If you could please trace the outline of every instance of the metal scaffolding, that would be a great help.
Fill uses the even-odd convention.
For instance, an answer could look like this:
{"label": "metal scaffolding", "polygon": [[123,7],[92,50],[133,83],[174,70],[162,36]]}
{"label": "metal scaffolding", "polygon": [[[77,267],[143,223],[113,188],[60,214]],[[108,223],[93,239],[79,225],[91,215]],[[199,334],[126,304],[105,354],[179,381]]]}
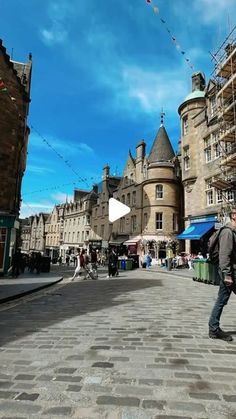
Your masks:
{"label": "metal scaffolding", "polygon": [[217,107],[217,115],[219,130],[220,159],[219,163],[220,175],[214,178],[213,186],[222,191],[223,202],[222,205],[222,216],[228,212],[233,202],[235,205],[236,187],[236,26],[235,26],[215,54],[211,54],[215,63],[213,76],[217,89],[216,101]]}

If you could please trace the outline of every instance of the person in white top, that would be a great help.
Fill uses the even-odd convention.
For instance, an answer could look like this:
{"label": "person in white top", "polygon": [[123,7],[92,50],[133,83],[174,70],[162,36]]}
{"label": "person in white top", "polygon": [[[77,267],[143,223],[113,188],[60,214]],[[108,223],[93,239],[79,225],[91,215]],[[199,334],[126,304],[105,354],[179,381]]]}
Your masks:
{"label": "person in white top", "polygon": [[77,261],[76,268],[74,272],[74,274],[72,278],[72,282],[78,274],[79,277],[79,275],[82,271],[82,269],[80,259],[80,250],[78,247],[77,252],[76,259]]}

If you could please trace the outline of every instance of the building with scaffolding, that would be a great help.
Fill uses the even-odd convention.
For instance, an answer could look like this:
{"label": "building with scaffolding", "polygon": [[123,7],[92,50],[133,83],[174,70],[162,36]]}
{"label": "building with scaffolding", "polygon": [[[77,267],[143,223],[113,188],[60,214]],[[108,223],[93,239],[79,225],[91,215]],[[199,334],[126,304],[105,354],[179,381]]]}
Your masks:
{"label": "building with scaffolding", "polygon": [[207,85],[203,74],[199,72],[192,75],[192,91],[179,107],[179,113],[181,120],[181,133],[180,148],[182,167],[182,178],[184,190],[185,214],[185,230],[177,237],[181,240],[185,240],[186,251],[193,253],[201,252],[206,254],[208,240],[213,231],[222,223],[226,223],[229,210],[235,202],[236,188],[236,104],[235,100],[236,86],[236,56],[235,27],[219,49],[213,56],[216,64],[212,76]]}

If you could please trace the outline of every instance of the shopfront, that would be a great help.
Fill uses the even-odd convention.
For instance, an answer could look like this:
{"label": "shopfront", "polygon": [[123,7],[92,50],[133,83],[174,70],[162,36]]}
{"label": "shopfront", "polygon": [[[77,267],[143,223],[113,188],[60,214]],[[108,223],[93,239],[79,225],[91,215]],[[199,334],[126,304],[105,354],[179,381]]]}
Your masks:
{"label": "shopfront", "polygon": [[178,235],[177,239],[186,241],[186,249],[187,253],[196,254],[200,252],[204,255],[206,255],[208,250],[208,243],[209,239],[213,232],[219,225],[217,221],[217,216],[205,216],[203,217],[198,217],[190,219],[190,223],[182,233]]}
{"label": "shopfront", "polygon": [[2,215],[1,217],[0,215],[0,276],[2,276],[6,274],[9,268],[10,264],[10,247],[14,245],[15,241],[13,243],[13,237],[15,237],[15,227],[14,229],[15,221],[15,217],[11,216],[6,216]]}

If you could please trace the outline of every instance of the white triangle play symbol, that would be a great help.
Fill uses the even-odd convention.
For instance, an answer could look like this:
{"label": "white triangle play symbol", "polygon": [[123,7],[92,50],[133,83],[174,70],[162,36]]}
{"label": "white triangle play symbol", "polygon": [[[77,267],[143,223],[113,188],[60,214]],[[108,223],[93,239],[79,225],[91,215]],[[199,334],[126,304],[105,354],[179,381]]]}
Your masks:
{"label": "white triangle play symbol", "polygon": [[124,216],[128,214],[131,210],[128,206],[113,198],[110,198],[109,201],[109,221],[112,222],[113,222]]}

